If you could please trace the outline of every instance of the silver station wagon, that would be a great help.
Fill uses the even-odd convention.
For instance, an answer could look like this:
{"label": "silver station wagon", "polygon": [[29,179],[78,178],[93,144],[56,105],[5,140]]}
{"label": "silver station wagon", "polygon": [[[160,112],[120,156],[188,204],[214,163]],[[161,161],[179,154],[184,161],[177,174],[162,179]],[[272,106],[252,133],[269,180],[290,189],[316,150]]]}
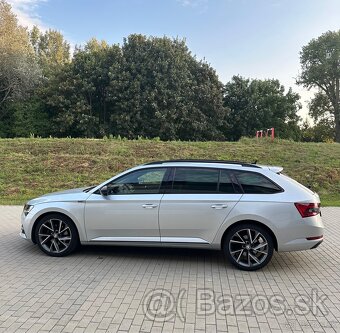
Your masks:
{"label": "silver station wagon", "polygon": [[148,163],[128,170],[96,186],[51,193],[29,201],[24,207],[22,215],[22,226],[20,236],[38,245],[42,251],[51,256],[66,256],[75,250],[79,244],[100,244],[150,246],[171,246],[223,250],[230,263],[243,270],[256,270],[266,265],[270,260],[274,251],[289,251],[315,249],[323,240],[324,227],[321,218],[319,196],[307,188],[282,173],[282,168],[230,161],[190,160],[172,160]]}

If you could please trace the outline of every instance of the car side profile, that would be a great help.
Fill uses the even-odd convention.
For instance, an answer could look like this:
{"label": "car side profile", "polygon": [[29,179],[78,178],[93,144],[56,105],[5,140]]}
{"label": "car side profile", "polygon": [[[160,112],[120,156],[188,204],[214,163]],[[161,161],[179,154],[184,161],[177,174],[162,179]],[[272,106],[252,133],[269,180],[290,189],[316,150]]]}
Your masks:
{"label": "car side profile", "polygon": [[289,251],[315,249],[323,240],[324,227],[321,219],[319,195],[282,173],[282,167],[264,166],[240,162],[197,160],[174,160],[148,163],[132,168],[96,186],[48,194],[29,201],[24,207],[22,215],[22,226],[20,236],[38,245],[42,251],[51,256],[66,256],[75,250],[79,244],[97,244],[156,246],[171,246],[222,250],[230,262],[241,270],[254,270],[264,267],[270,260],[274,251]]}

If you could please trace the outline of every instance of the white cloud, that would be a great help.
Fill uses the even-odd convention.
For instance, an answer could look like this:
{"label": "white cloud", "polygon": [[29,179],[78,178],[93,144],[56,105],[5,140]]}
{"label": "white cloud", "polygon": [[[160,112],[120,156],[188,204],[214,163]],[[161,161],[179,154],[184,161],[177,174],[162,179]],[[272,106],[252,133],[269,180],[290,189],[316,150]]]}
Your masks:
{"label": "white cloud", "polygon": [[41,30],[47,30],[47,28],[42,21],[40,16],[36,13],[37,8],[42,2],[46,2],[48,0],[7,0],[12,7],[13,12],[17,15],[18,21],[20,25],[27,27],[30,29],[36,24]]}
{"label": "white cloud", "polygon": [[208,1],[210,0],[177,0],[177,4],[178,3],[183,7],[188,9],[192,9],[194,11],[199,14],[205,14],[208,9]]}
{"label": "white cloud", "polygon": [[191,5],[192,4],[192,0],[178,0],[176,1],[182,5],[182,6],[186,7]]}
{"label": "white cloud", "polygon": [[204,8],[207,4],[208,0],[178,0],[176,1],[184,7],[197,7],[204,6]]}

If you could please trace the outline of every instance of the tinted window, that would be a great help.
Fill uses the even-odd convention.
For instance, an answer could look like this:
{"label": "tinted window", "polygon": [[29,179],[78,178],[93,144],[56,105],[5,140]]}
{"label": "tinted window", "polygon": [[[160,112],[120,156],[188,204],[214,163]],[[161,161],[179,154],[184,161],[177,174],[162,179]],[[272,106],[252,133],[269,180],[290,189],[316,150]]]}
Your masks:
{"label": "tinted window", "polygon": [[213,169],[186,168],[185,168],[176,168],[174,177],[173,188],[172,193],[216,193],[219,175],[219,170]]}
{"label": "tinted window", "polygon": [[221,170],[220,178],[219,191],[221,193],[231,194],[235,193],[234,187],[231,180],[229,172],[226,170]]}
{"label": "tinted window", "polygon": [[160,169],[147,169],[135,171],[112,182],[108,186],[108,195],[121,194],[155,194],[159,193],[159,189],[165,174],[167,168],[162,168]]}
{"label": "tinted window", "polygon": [[250,172],[242,172],[236,171],[235,174],[245,193],[252,194],[266,194],[277,193],[282,191],[278,186],[262,175],[258,173]]}

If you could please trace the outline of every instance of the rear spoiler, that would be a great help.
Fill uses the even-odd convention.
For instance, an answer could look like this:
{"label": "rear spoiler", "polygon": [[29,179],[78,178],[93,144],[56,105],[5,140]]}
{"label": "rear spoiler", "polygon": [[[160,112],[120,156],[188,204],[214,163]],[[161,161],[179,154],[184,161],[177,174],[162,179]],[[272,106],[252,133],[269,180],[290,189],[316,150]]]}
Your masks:
{"label": "rear spoiler", "polygon": [[259,165],[261,168],[266,169],[278,174],[282,172],[283,171],[283,167],[279,166],[273,166]]}

